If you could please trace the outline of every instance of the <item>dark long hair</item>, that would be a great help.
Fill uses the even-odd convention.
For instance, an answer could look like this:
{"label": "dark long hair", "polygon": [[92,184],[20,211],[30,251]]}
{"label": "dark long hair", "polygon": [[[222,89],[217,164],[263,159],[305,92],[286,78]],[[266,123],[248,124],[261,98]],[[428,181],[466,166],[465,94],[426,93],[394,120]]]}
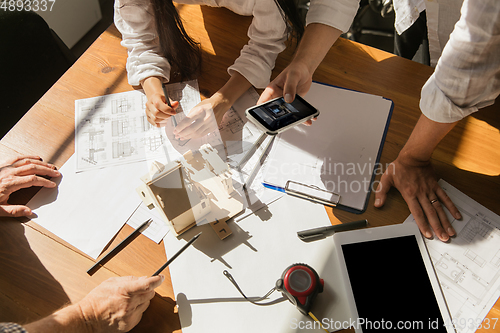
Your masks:
{"label": "dark long hair", "polygon": [[278,7],[283,18],[288,27],[288,32],[289,36],[296,41],[297,45],[304,34],[305,26],[304,18],[302,17],[298,7],[298,2],[301,0],[274,0],[274,1]]}
{"label": "dark long hair", "polygon": [[[159,39],[160,50],[167,59],[175,71],[179,72],[181,79],[190,79],[195,77],[201,71],[201,52],[200,45],[190,37],[184,29],[182,21],[176,8],[171,0],[150,0],[154,11],[156,28]],[[289,35],[298,42],[304,33],[304,23],[301,17],[295,0],[274,0],[279,9],[282,16],[287,25]]]}
{"label": "dark long hair", "polygon": [[175,71],[179,72],[181,79],[192,79],[201,69],[201,52],[200,45],[189,36],[185,30],[181,19],[176,8],[171,0],[150,0],[154,11],[157,34],[159,37],[159,43],[161,52],[167,59]]}

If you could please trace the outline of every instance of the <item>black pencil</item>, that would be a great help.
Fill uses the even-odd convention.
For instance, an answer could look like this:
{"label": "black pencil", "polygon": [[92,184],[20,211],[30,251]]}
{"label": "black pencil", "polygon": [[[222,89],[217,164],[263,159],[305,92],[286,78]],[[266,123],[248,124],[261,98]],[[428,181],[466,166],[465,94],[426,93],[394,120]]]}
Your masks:
{"label": "black pencil", "polygon": [[162,88],[165,96],[166,102],[169,107],[172,107],[170,101],[167,91],[166,87],[164,83],[162,83]]}
{"label": "black pencil", "polygon": [[99,267],[103,265],[119,252],[132,241],[144,230],[152,223],[152,219],[150,218],[142,224],[130,234],[111,250],[99,260],[90,268],[87,271],[88,274],[92,276],[98,269]]}
{"label": "black pencil", "polygon": [[151,276],[156,276],[160,273],[172,262],[188,247],[198,239],[202,232],[200,232],[190,240],[177,252],[162,266]]}

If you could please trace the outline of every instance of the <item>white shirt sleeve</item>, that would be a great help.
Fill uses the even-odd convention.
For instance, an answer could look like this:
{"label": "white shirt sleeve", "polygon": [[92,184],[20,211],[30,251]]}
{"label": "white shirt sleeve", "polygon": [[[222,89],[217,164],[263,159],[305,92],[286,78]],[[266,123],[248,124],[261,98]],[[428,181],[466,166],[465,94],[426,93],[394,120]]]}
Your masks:
{"label": "white shirt sleeve", "polygon": [[359,0],[311,0],[309,10],[306,17],[306,25],[313,23],[321,23],[335,28],[345,33],[348,31],[357,12],[359,5]]}
{"label": "white shirt sleeve", "polygon": [[420,104],[421,111],[428,118],[437,122],[447,123],[456,122],[483,107],[493,104],[500,91],[500,0],[465,0],[462,6],[461,15],[437,64],[435,72],[426,83],[422,89]]}
{"label": "white shirt sleeve", "polygon": [[138,86],[142,80],[148,77],[155,76],[162,77],[167,82],[170,77],[170,65],[165,57],[161,55],[155,27],[154,18],[150,2],[146,0],[116,0],[114,20],[115,25],[122,35],[122,40],[121,45],[127,48],[128,52],[126,67],[129,85]]}
{"label": "white shirt sleeve", "polygon": [[253,10],[253,18],[248,30],[249,41],[241,50],[240,55],[228,69],[228,72],[231,76],[235,71],[244,76],[254,87],[262,89],[266,87],[270,81],[271,72],[274,67],[276,59],[279,53],[285,49],[286,33],[286,25],[277,6],[273,0],[256,0]]}

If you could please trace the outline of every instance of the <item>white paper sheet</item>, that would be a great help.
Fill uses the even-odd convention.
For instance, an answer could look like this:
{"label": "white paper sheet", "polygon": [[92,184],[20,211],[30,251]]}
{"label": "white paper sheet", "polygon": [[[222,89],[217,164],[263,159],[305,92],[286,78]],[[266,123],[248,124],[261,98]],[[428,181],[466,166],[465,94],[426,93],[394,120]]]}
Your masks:
{"label": "white paper sheet", "polygon": [[165,236],[170,230],[168,226],[157,212],[155,209],[150,210],[145,204],[141,202],[140,204],[127,221],[127,224],[133,228],[136,229],[143,223],[150,218],[152,219],[152,223],[141,233],[156,243],[160,243]]}
{"label": "white paper sheet", "polygon": [[[349,318],[346,298],[343,289],[332,238],[331,237],[315,242],[306,243],[297,238],[297,231],[331,224],[323,206],[289,196],[285,196],[237,223],[229,222],[233,235],[221,242],[208,225],[194,228],[177,239],[171,234],[167,235],[164,240],[167,256],[173,254],[188,240],[198,232],[203,231],[199,239],[169,266],[183,332],[194,332],[325,332],[319,329],[314,330],[300,329],[312,324],[311,320],[304,316],[287,300],[270,306],[257,306],[246,301],[222,272],[228,270],[248,297],[260,297],[267,293],[274,285],[286,268],[295,263],[306,263],[313,267],[325,281],[325,291],[317,297],[312,313],[322,320],[341,322]],[[269,299],[273,300],[282,297],[280,293],[275,292]]]}
{"label": "white paper sheet", "polygon": [[371,188],[370,186],[373,173],[384,171],[377,167],[377,159],[393,102],[382,97],[317,83],[313,83],[309,92],[303,97],[320,111],[319,119],[310,126],[299,125],[280,134],[273,145],[264,173],[265,182],[285,188],[286,181],[291,180],[307,185],[311,185],[340,195],[340,205],[360,211],[364,209]]}
{"label": "white paper sheet", "polygon": [[141,201],[135,190],[140,183],[139,176],[147,172],[147,164],[143,162],[134,163],[97,170],[92,170],[82,173],[75,173],[75,154],[63,166],[60,170],[62,174],[58,187],[53,189],[43,188],[27,203],[37,216],[32,220],[56,235],[95,259],[125,223],[137,207]]}
{"label": "white paper sheet", "polygon": [[[494,321],[482,321],[500,296],[500,217],[441,179],[439,184],[451,199],[462,215],[462,220],[456,220],[445,210],[457,234],[449,243],[443,243],[435,237],[433,240],[425,240],[430,255],[435,267],[451,316],[456,328],[457,333],[468,333],[475,332],[477,325],[482,323],[484,327],[492,328],[498,324]],[[412,215],[405,219],[405,223],[416,223]]]}

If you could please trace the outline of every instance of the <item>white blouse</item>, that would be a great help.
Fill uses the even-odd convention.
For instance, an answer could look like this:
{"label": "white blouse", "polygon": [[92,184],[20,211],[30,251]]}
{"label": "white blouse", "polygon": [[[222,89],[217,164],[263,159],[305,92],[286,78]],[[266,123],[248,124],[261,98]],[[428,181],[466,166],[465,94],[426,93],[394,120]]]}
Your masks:
{"label": "white blouse", "polygon": [[[461,9],[461,15],[442,52],[437,64],[435,71],[423,87],[421,92],[420,109],[426,117],[437,122],[448,123],[458,121],[481,108],[493,104],[496,98],[500,93],[500,0],[464,0]],[[441,12],[450,8],[427,6],[427,16],[441,16]],[[429,11],[439,9],[439,13],[433,13]],[[454,0],[460,6],[460,0]]]}
{"label": "white blouse", "polygon": [[[229,75],[235,71],[241,73],[255,88],[265,88],[268,84],[278,54],[285,49],[286,33],[286,26],[274,0],[177,0],[178,4],[200,4],[217,7],[225,7],[240,15],[254,17],[248,30],[249,42],[242,49],[240,55],[228,69]],[[126,66],[129,84],[136,86],[147,77],[154,76],[162,77],[167,82],[170,77],[170,64],[161,54],[155,29],[154,14],[149,0],[116,0],[114,21],[116,26],[122,35],[122,45],[128,49],[128,56]],[[307,24],[314,23],[322,23],[336,28],[344,32],[348,30],[358,8],[358,0],[312,0],[306,20]]]}

